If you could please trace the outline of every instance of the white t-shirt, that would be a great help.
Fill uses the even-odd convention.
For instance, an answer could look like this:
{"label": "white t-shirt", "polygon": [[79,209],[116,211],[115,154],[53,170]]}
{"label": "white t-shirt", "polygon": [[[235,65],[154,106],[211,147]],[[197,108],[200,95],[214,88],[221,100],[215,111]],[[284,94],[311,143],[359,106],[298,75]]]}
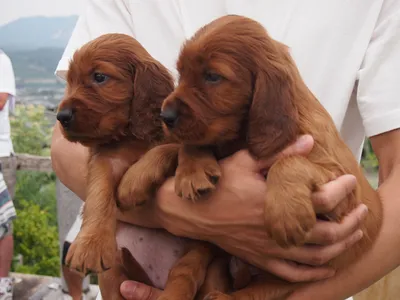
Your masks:
{"label": "white t-shirt", "polygon": [[400,69],[400,0],[337,0],[333,1],[315,0],[180,0],[88,0],[85,8],[77,23],[71,38],[58,65],[56,74],[64,79],[68,63],[74,51],[87,42],[105,33],[125,33],[133,36],[157,59],[167,67],[176,75],[175,64],[181,46],[185,39],[190,38],[197,29],[216,18],[228,14],[244,15],[258,21],[264,25],[272,37],[288,45],[302,75],[308,86],[332,116],[335,123],[345,141],[359,160],[361,155],[362,147],[365,136],[371,136],[395,129],[400,128],[400,79],[398,73]]}
{"label": "white t-shirt", "polygon": [[13,151],[13,147],[10,133],[9,110],[10,110],[9,106],[13,104],[16,93],[15,79],[12,64],[10,59],[0,48],[0,93],[9,93],[8,99],[5,105],[2,110],[0,110],[0,157],[9,156]]}
{"label": "white t-shirt", "polygon": [[398,73],[400,69],[400,0],[337,0],[333,1],[313,0],[201,0],[127,0],[123,1],[103,0],[88,0],[85,8],[77,23],[71,38],[58,65],[56,74],[63,78],[73,52],[85,43],[103,34],[115,32],[133,35],[152,55],[176,74],[175,64],[182,42],[191,36],[201,26],[220,16],[227,14],[236,14],[248,16],[262,23],[267,29],[272,37],[288,45],[306,83],[331,115],[342,136],[357,158],[360,158],[365,135],[371,136],[395,129],[400,127],[400,79]]}

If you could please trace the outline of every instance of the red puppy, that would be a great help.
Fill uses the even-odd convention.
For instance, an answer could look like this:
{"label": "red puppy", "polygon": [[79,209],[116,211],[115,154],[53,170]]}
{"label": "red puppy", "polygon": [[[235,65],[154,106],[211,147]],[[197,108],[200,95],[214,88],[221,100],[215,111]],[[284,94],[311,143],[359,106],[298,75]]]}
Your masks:
{"label": "red puppy", "polygon": [[[302,245],[308,232],[315,225],[317,217],[311,201],[311,194],[316,191],[324,184],[343,174],[354,174],[359,182],[354,192],[330,214],[320,217],[339,221],[361,202],[368,206],[369,213],[362,227],[364,236],[357,244],[329,263],[340,272],[369,250],[380,229],[382,216],[381,202],[376,191],[372,189],[352,153],[342,140],[330,116],[305,84],[286,46],[272,39],[259,22],[240,16],[225,16],[210,23],[202,28],[183,46],[177,64],[179,75],[179,84],[163,103],[162,111],[165,133],[184,144],[179,153],[179,164],[176,174],[176,192],[186,198],[195,200],[214,189],[220,174],[220,170],[216,160],[227,156],[242,148],[247,148],[257,159],[270,160],[302,134],[311,134],[316,142],[308,157],[292,156],[280,159],[273,164],[266,177],[267,193],[265,197],[265,223],[267,232],[279,245],[286,247]],[[196,259],[187,260],[199,249],[193,248],[170,273],[170,283],[163,296],[168,299],[193,299],[196,293],[186,293],[184,298],[180,292],[185,282],[196,283],[195,287],[199,289],[204,279],[204,274],[215,253],[210,246],[208,251],[203,249]],[[209,294],[209,298],[262,299],[277,299],[288,296],[298,285],[272,279],[268,274],[262,274],[247,287],[228,296],[218,293]],[[244,269],[245,278],[249,279],[250,273]]]}
{"label": "red puppy", "polygon": [[[159,114],[162,101],[173,89],[173,80],[166,68],[150,56],[148,52],[133,38],[122,34],[106,34],[86,44],[74,54],[68,70],[66,95],[59,107],[57,118],[62,126],[64,136],[71,142],[78,142],[89,148],[86,201],[83,214],[83,222],[80,232],[68,251],[66,261],[69,266],[85,274],[91,272],[99,273],[112,268],[110,271],[100,274],[100,288],[105,299],[122,299],[119,293],[119,284],[126,278],[127,270],[139,272],[140,268],[127,251],[123,250],[117,257],[116,231],[117,221],[116,217],[117,207],[116,189],[124,173],[153,145],[162,141],[163,135]],[[176,162],[177,145],[164,145],[159,147],[167,161],[163,165],[174,164],[174,151]],[[142,276],[135,274],[144,280],[146,276],[142,272]],[[129,268],[123,268],[125,263],[129,263]],[[168,157],[164,150],[173,155]],[[103,283],[107,277],[107,286]],[[157,152],[151,152],[157,156]]]}

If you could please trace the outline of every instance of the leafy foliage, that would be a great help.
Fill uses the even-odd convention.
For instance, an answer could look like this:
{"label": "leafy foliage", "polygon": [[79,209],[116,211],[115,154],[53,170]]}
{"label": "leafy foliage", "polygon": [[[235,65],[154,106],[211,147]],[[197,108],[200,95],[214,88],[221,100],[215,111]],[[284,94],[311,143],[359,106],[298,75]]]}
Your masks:
{"label": "leafy foliage", "polygon": [[378,169],[379,165],[377,158],[374,153],[369,139],[367,139],[364,144],[363,153],[361,163],[362,167],[368,171],[375,171]]}
{"label": "leafy foliage", "polygon": [[46,156],[50,154],[51,127],[50,122],[45,116],[45,107],[38,105],[17,105],[14,116],[10,117],[12,139],[15,152],[20,153],[26,153]]}
{"label": "leafy foliage", "polygon": [[55,173],[49,174],[45,173],[21,170],[17,172],[17,182],[15,194],[14,204],[17,210],[23,209],[20,202],[20,199],[28,199],[28,201],[38,205],[43,210],[47,211],[49,220],[49,225],[57,226],[57,211],[56,198]]}
{"label": "leafy foliage", "polygon": [[42,209],[39,205],[20,198],[19,202],[18,217],[14,224],[15,254],[22,254],[23,258],[23,265],[15,267],[16,272],[39,274],[53,276],[59,276],[59,257],[58,234],[57,227],[49,225],[50,220],[48,211]]}
{"label": "leafy foliage", "polygon": [[[57,222],[55,174],[27,171],[17,171],[17,181],[14,202],[17,212],[17,217],[14,223],[15,255],[23,254],[23,265],[15,267],[13,271],[54,276],[59,276],[59,252]],[[14,116],[10,118],[12,138],[15,152],[46,156],[50,154],[51,125],[45,114],[45,108],[41,106],[25,105],[27,106],[18,105]]]}

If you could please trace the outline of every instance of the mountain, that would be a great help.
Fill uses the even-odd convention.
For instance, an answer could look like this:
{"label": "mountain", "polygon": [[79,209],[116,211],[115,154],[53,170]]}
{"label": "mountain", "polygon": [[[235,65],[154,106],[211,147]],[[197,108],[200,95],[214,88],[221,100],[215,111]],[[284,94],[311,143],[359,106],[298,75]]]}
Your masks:
{"label": "mountain", "polygon": [[40,48],[64,48],[66,45],[70,37],[76,23],[78,16],[58,17],[33,17],[21,18],[0,27],[0,47],[6,51],[14,50],[34,50]]}
{"label": "mountain", "polygon": [[10,58],[12,62],[15,75],[18,80],[36,79],[45,78],[51,78],[55,79],[54,72],[59,61],[63,53],[64,48],[51,48],[40,48],[32,50],[11,50],[5,51]]}
{"label": "mountain", "polygon": [[12,62],[16,78],[17,90],[17,101],[23,103],[42,104],[48,107],[55,107],[59,102],[63,94],[65,83],[55,77],[54,71],[75,26],[78,16],[70,16],[68,17],[36,17],[22,18],[4,25],[0,27],[0,48],[5,51],[10,58]]}
{"label": "mountain", "polygon": [[0,27],[0,48],[4,50],[11,59],[17,79],[17,83],[26,85],[28,81],[43,79],[51,79],[55,80],[54,71],[74,28],[78,18],[77,16],[59,17],[41,17],[35,17],[21,18]]}

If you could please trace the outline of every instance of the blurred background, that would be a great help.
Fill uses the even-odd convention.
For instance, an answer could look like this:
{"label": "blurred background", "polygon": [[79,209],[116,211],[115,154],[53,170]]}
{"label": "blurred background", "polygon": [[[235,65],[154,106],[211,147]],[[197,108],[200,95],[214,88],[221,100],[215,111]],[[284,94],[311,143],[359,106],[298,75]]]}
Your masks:
{"label": "blurred background", "polygon": [[16,0],[10,1],[0,0],[0,47],[10,58],[13,64],[18,92],[18,102],[25,104],[36,104],[43,105],[47,108],[54,110],[63,94],[63,83],[54,76],[54,71],[72,32],[78,17],[83,1],[75,0],[62,1],[56,0]]}
{"label": "blurred background", "polygon": [[[64,92],[65,83],[54,75],[54,71],[73,30],[84,1],[78,0],[61,1],[57,0],[16,0],[10,1],[0,0],[0,47],[11,60],[14,72],[17,91],[15,112],[10,115],[11,133],[16,159],[14,166],[4,170],[5,179],[15,193],[13,198],[18,217],[14,220],[14,256],[11,272],[16,281],[13,299],[68,299],[59,291],[66,288],[65,282],[58,280],[62,276],[60,258],[64,239],[78,212],[81,202],[76,196],[62,185],[51,170],[50,151],[51,130],[56,120],[55,112]],[[86,291],[88,287],[88,279],[83,284]],[[92,278],[92,282],[96,284],[96,278]],[[98,292],[94,288],[93,297]]]}

